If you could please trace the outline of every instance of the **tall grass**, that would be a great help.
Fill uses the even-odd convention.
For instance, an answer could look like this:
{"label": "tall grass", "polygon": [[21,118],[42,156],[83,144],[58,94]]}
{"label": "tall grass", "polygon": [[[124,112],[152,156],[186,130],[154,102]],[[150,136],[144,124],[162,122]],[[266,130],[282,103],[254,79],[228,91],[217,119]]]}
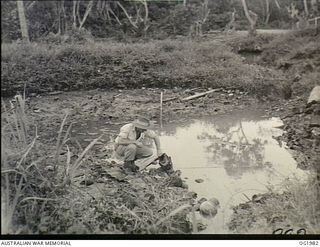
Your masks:
{"label": "tall grass", "polygon": [[32,140],[28,134],[28,127],[29,129],[27,118],[25,112],[25,100],[21,95],[17,95],[14,101],[10,101],[10,108],[7,107],[4,101],[2,101],[1,124],[1,170],[2,182],[1,189],[2,195],[1,199],[2,207],[2,234],[13,233],[13,216],[20,198],[23,192],[23,182],[26,178],[26,159],[33,147],[37,138],[37,132]]}
{"label": "tall grass", "polygon": [[289,206],[291,206],[286,212],[288,220],[290,221],[292,225],[299,225],[306,228],[308,234],[320,234],[320,187],[319,174],[313,173],[315,172],[310,172],[307,181],[301,182],[296,180],[286,181],[284,185],[286,189],[290,194]]}
{"label": "tall grass", "polygon": [[250,201],[244,204],[241,204],[235,208],[236,212],[232,217],[232,220],[228,223],[229,228],[240,234],[247,233],[267,233],[271,234],[278,229],[284,229],[283,232],[292,229],[292,234],[296,234],[299,229],[305,229],[307,234],[320,234],[320,197],[319,190],[320,186],[318,174],[311,171],[307,178],[303,180],[296,178],[285,179],[281,185],[283,190],[281,194],[271,188],[269,193],[265,194],[260,194],[260,198],[258,202]]}
{"label": "tall grass", "polygon": [[[2,99],[1,120],[1,175],[2,179],[1,188],[1,203],[2,207],[1,216],[1,234],[35,233],[38,231],[36,222],[49,213],[49,208],[54,209],[56,201],[61,199],[57,193],[57,189],[66,187],[71,182],[75,172],[80,166],[86,155],[93,146],[101,137],[92,141],[85,150],[84,149],[75,162],[71,162],[71,154],[67,143],[72,124],[67,128],[65,135],[61,134],[67,118],[67,114],[63,120],[60,128],[54,155],[46,152],[46,148],[39,143],[38,138],[37,128],[30,123],[26,111],[25,97],[18,95],[9,102],[10,108]],[[49,161],[56,164],[54,172],[50,174],[45,172],[45,168],[42,164]],[[66,146],[67,150],[67,160],[62,163],[58,157],[61,151]]]}

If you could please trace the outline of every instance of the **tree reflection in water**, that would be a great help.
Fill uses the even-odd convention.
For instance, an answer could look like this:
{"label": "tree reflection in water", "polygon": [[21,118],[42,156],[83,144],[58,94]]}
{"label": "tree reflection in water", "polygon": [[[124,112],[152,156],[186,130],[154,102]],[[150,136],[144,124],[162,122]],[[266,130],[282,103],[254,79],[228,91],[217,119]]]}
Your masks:
{"label": "tree reflection in water", "polygon": [[210,155],[209,159],[213,161],[217,164],[223,164],[228,175],[239,178],[246,172],[258,169],[261,169],[271,164],[268,162],[264,162],[265,148],[266,141],[259,138],[254,138],[249,141],[243,129],[242,122],[237,120],[237,123],[225,124],[216,129],[217,133],[212,134],[207,132],[204,132],[196,138],[210,143],[206,148],[206,152]]}

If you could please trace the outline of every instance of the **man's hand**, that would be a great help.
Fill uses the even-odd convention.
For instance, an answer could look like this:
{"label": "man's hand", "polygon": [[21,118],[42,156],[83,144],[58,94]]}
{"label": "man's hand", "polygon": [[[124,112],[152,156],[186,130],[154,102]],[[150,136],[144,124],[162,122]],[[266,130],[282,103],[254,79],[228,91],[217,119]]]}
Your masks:
{"label": "man's hand", "polygon": [[138,147],[142,147],[143,145],[141,142],[137,141],[135,141],[134,144]]}

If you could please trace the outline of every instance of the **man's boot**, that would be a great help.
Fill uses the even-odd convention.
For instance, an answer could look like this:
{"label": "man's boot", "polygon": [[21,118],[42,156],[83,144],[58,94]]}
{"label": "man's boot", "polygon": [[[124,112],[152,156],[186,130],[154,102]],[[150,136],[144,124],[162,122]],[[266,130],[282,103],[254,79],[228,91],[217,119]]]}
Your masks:
{"label": "man's boot", "polygon": [[139,167],[135,165],[134,161],[125,161],[124,164],[125,171],[126,170],[133,172],[137,172],[139,169]]}

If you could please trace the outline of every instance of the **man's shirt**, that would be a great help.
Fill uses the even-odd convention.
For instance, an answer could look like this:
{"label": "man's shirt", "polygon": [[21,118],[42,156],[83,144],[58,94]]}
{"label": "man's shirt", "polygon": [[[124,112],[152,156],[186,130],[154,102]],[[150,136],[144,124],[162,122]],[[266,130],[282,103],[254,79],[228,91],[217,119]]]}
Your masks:
{"label": "man's shirt", "polygon": [[[125,125],[120,128],[120,132],[115,140],[115,143],[119,145],[119,142],[120,138],[127,139],[133,141],[137,140],[136,138],[137,136],[137,132],[136,132],[134,124],[130,123]],[[145,132],[141,133],[140,137],[137,139],[145,146],[153,147],[153,138],[155,138],[157,136],[155,132],[151,130],[146,130]]]}

